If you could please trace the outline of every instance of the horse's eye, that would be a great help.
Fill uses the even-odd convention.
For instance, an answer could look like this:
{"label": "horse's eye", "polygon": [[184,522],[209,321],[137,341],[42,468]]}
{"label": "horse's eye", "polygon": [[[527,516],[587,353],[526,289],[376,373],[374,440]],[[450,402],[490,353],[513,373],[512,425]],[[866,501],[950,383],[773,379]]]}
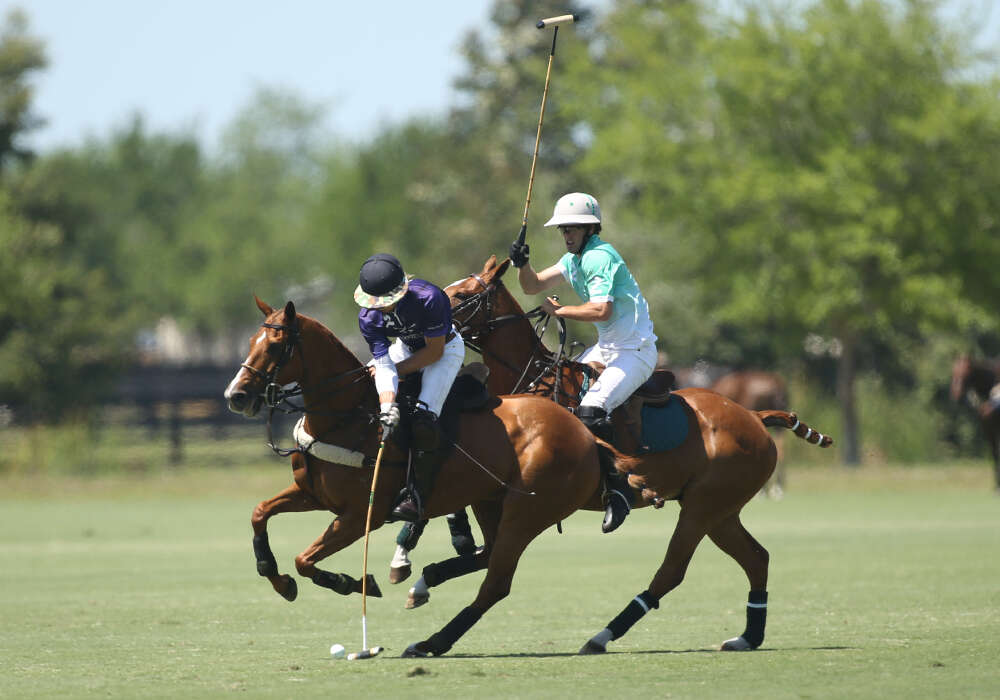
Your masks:
{"label": "horse's eye", "polygon": [[267,354],[273,358],[280,356],[281,352],[281,347],[277,344],[269,344],[266,350]]}

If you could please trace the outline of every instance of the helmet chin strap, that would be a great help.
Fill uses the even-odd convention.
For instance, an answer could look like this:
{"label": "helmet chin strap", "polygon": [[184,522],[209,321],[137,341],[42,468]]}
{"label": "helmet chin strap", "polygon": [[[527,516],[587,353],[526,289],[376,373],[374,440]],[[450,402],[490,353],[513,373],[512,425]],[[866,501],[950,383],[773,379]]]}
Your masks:
{"label": "helmet chin strap", "polygon": [[591,238],[597,234],[596,229],[596,225],[590,224],[588,227],[588,231],[583,238],[580,245],[579,249],[576,254],[578,255],[582,254],[582,252]]}

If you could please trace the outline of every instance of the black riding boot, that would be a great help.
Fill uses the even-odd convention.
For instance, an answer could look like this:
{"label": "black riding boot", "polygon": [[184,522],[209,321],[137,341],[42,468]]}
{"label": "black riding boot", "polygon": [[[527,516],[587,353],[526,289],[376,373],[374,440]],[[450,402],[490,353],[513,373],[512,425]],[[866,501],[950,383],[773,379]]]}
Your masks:
{"label": "black riding boot", "polygon": [[[605,515],[602,525],[602,532],[609,533],[618,528],[630,512],[632,503],[632,492],[626,476],[617,471],[612,464],[607,463],[604,453],[601,454],[601,464],[604,475],[605,495],[604,493]],[[611,445],[613,441],[613,427],[605,410],[597,407],[581,406],[577,410],[577,415],[580,419],[595,436]]]}
{"label": "black riding boot", "polygon": [[414,410],[412,419],[413,473],[413,487],[408,489],[408,493],[393,510],[392,515],[396,519],[413,522],[423,519],[424,504],[429,497],[441,466],[439,456],[439,447],[441,440],[441,431],[437,418],[432,412],[419,407]]}

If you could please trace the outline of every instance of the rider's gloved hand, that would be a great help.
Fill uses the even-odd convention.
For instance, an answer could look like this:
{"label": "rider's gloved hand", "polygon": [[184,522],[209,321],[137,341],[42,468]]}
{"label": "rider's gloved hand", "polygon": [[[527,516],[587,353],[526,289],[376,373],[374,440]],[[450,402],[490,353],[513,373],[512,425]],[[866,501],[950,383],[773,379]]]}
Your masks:
{"label": "rider's gloved hand", "polygon": [[381,409],[379,421],[382,427],[382,442],[388,441],[391,434],[398,426],[400,422],[400,412],[397,403],[383,404]]}
{"label": "rider's gloved hand", "polygon": [[517,240],[511,244],[509,251],[509,257],[515,268],[520,268],[527,264],[529,260],[529,247],[527,243],[521,242]]}

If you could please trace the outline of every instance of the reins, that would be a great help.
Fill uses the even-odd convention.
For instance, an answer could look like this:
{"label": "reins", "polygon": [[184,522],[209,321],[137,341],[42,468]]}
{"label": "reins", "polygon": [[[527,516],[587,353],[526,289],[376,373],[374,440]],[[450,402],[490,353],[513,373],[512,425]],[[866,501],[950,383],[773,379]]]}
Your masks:
{"label": "reins", "polygon": [[[554,376],[551,398],[558,403],[562,392],[559,379],[562,368],[568,364],[565,354],[567,335],[565,319],[557,317],[559,340],[558,349],[554,352],[549,350],[541,340],[552,318],[539,306],[525,312],[492,317],[493,297],[500,283],[496,281],[486,284],[479,275],[472,274],[471,278],[475,279],[484,289],[458,303],[452,310],[453,317],[471,309],[466,322],[459,329],[467,347],[483,356],[488,355],[514,373],[521,372],[510,393],[531,393],[550,372]],[[518,367],[483,346],[481,338],[510,323],[522,320],[533,321],[533,344],[531,356],[523,368]],[[470,322],[484,309],[486,319],[479,327],[473,327]],[[539,371],[525,384],[533,366]],[[536,354],[540,354],[541,358],[536,359]]]}
{"label": "reins", "polygon": [[[358,411],[336,411],[311,409],[306,406],[303,386],[307,384],[305,357],[298,322],[293,326],[265,323],[261,326],[283,331],[287,334],[278,359],[270,370],[265,372],[243,362],[241,366],[265,382],[264,399],[269,409],[266,425],[269,448],[279,457],[288,457],[296,453],[309,454],[299,445],[293,448],[282,448],[277,445],[273,435],[273,418],[275,411],[288,415],[300,414],[309,415],[354,416],[371,424],[377,421],[377,413]],[[274,381],[281,369],[293,356],[296,347],[302,359],[302,380],[292,389],[284,390]],[[354,377],[347,383],[326,391],[319,396],[326,396],[354,385],[366,379],[371,380],[365,365],[342,372],[322,380],[316,388],[322,387],[342,379]],[[503,487],[523,495],[536,495],[510,485],[477,460],[455,441],[450,441],[460,452]],[[364,455],[363,466],[374,466],[376,458]],[[303,405],[292,403],[289,399],[296,396],[303,396]],[[339,425],[342,430],[350,422]]]}

